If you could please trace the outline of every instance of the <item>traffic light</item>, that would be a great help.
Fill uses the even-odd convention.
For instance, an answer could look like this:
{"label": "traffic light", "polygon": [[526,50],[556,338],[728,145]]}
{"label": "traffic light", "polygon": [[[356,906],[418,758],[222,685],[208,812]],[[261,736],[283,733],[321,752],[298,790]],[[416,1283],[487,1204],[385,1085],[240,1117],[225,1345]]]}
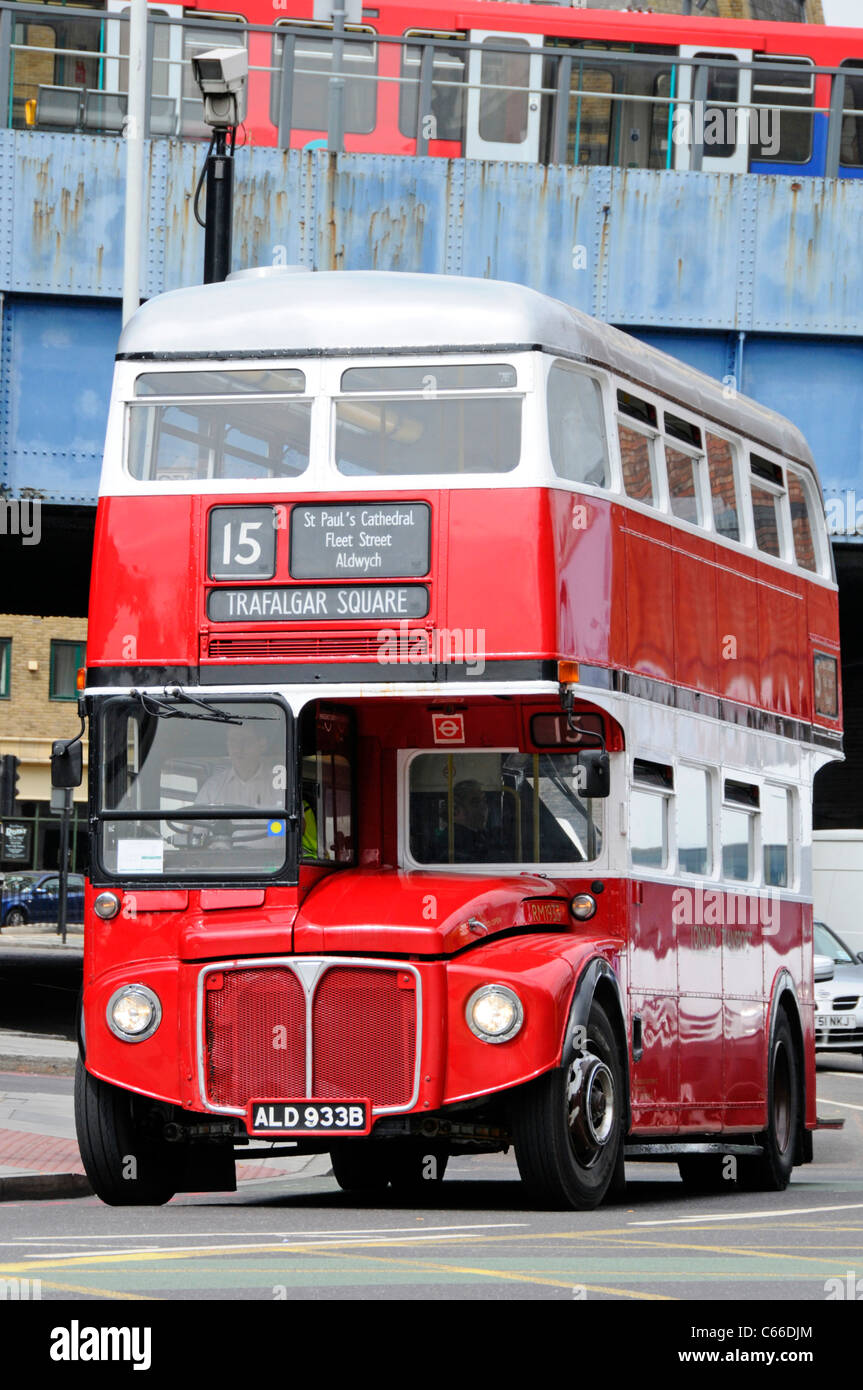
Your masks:
{"label": "traffic light", "polygon": [[15,815],[15,804],[18,794],[18,778],[19,760],[17,756],[8,754],[0,756],[0,816],[9,817]]}

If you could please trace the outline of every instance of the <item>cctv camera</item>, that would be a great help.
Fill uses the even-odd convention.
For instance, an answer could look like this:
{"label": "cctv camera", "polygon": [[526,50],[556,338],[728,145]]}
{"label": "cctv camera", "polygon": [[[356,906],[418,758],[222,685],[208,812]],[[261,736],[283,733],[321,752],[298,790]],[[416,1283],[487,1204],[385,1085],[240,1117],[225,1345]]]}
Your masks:
{"label": "cctv camera", "polygon": [[245,117],[248,68],[248,56],[245,48],[219,47],[199,53],[192,57],[193,74],[202,94],[204,107],[203,117],[205,122],[218,130],[239,125]]}

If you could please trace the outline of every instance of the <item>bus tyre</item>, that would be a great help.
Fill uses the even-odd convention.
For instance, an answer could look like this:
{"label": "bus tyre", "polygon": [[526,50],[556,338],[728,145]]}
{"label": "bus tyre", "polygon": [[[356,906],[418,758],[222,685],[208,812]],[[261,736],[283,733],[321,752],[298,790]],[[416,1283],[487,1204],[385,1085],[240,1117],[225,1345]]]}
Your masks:
{"label": "bus tyre", "polygon": [[600,1204],[617,1175],[619,1181],[624,1099],[623,1070],[611,1025],[603,1005],[594,1003],[590,1013],[585,1048],[570,1059],[525,1088],[513,1117],[515,1151],[520,1175],[534,1200],[551,1209],[591,1210]]}
{"label": "bus tyre", "polygon": [[130,1093],[91,1076],[79,1057],[76,1069],[74,1102],[77,1139],[86,1174],[97,1196],[108,1205],[160,1205],[170,1200],[176,1190],[176,1156],[172,1146],[148,1139],[136,1123],[133,1111],[134,1098]]}
{"label": "bus tyre", "polygon": [[801,1118],[801,1105],[798,1058],[787,1014],[783,1011],[778,1019],[771,1046],[767,1088],[767,1128],[759,1137],[764,1152],[758,1157],[740,1159],[738,1167],[738,1185],[752,1191],[783,1191],[788,1185],[794,1164],[798,1130]]}
{"label": "bus tyre", "polygon": [[388,1185],[389,1177],[385,1162],[385,1152],[387,1145],[383,1141],[370,1139],[348,1139],[335,1144],[329,1152],[334,1176],[343,1191],[355,1193],[370,1193],[383,1192]]}

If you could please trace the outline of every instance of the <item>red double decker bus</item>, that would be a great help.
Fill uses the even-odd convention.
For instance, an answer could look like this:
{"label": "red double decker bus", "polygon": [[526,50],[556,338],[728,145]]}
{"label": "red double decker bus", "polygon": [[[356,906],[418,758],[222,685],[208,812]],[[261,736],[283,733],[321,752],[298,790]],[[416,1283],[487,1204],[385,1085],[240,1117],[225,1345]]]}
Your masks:
{"label": "red double decker bus", "polygon": [[818,482],[806,442],[790,423],[674,360],[529,289],[486,281],[370,272],[318,273],[271,268],[159,297],[137,312],[120,339],[99,504],[83,710],[89,719],[91,862],[76,1111],[80,1149],[94,1189],[108,1203],[160,1203],[178,1191],[232,1189],[236,1159],[276,1142],[296,1153],[328,1151],[343,1189],[417,1188],[440,1181],[450,1154],[514,1147],[521,1175],[537,1201],[588,1209],[623,1182],[624,1159],[672,1157],[695,1188],[720,1182],[733,1155],[739,1183],[778,1190],[811,1155],[815,1113],[810,847],[813,774],[841,750],[836,592]]}

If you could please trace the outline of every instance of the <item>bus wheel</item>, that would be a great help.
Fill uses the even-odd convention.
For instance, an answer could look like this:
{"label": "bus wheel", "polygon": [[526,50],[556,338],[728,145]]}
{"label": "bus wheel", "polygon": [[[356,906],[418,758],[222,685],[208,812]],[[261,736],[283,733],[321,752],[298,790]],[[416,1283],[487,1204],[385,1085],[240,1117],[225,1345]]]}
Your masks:
{"label": "bus wheel", "polygon": [[767,1111],[768,1127],[759,1138],[764,1151],[760,1157],[741,1159],[738,1166],[738,1179],[740,1186],[753,1191],[782,1191],[788,1186],[794,1164],[797,1135],[800,1119],[800,1094],[798,1060],[788,1016],[783,1012],[777,1023],[773,1038],[768,1077]]}
{"label": "bus wheel", "polygon": [[366,1139],[349,1139],[333,1145],[330,1154],[334,1176],[339,1186],[346,1192],[365,1193],[383,1192],[388,1185],[389,1175],[385,1158],[387,1144],[380,1140]]}
{"label": "bus wheel", "polygon": [[78,1058],[75,1080],[75,1115],[77,1139],[86,1174],[97,1196],[108,1205],[160,1205],[170,1200],[176,1190],[176,1155],[170,1145],[147,1138],[136,1123],[133,1111],[134,1096],[92,1076]]}
{"label": "bus wheel", "polygon": [[619,1153],[622,1142],[623,1072],[611,1024],[602,1005],[594,1003],[588,1024],[586,1047],[567,1064],[548,1073],[526,1087],[513,1116],[516,1159],[521,1177],[535,1199],[553,1209],[590,1210],[600,1205],[619,1169]]}
{"label": "bus wheel", "polygon": [[735,1172],[735,1165],[727,1166],[725,1154],[707,1154],[705,1155],[685,1155],[677,1160],[680,1177],[686,1190],[693,1194],[709,1194],[732,1189]]}

